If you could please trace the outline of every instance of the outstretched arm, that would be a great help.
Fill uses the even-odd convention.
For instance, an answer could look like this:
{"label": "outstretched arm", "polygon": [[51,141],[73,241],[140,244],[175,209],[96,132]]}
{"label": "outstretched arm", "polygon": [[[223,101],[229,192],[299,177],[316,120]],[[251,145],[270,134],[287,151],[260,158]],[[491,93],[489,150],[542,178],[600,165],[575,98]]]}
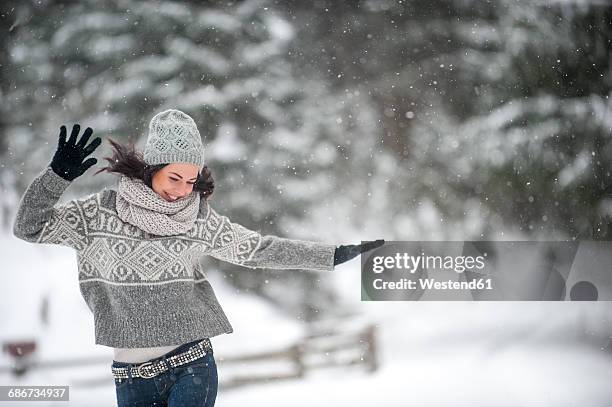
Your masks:
{"label": "outstretched arm", "polygon": [[251,268],[294,269],[306,269],[322,271],[331,271],[334,267],[334,261],[335,245],[303,240],[289,239],[271,235],[262,235],[237,223],[231,222],[229,218],[218,214],[207,202],[203,204],[207,206],[204,210],[205,226],[205,235],[209,240],[211,256],[231,263]]}

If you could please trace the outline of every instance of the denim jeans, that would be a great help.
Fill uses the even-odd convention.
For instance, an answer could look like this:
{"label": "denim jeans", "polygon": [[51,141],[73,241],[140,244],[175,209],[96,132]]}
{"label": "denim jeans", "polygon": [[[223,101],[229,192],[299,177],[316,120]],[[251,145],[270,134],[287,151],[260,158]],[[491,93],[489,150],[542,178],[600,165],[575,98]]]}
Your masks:
{"label": "denim jeans", "polygon": [[[217,369],[213,352],[207,352],[205,356],[180,366],[168,370],[152,378],[135,377],[124,379],[114,379],[117,399],[118,407],[147,407],[154,406],[183,407],[210,407],[214,406],[217,393],[218,383]],[[150,360],[155,361],[163,359],[185,351],[191,346],[195,344],[200,340],[196,340],[182,345],[160,357]],[[119,362],[113,360],[112,367],[127,367],[131,363]]]}

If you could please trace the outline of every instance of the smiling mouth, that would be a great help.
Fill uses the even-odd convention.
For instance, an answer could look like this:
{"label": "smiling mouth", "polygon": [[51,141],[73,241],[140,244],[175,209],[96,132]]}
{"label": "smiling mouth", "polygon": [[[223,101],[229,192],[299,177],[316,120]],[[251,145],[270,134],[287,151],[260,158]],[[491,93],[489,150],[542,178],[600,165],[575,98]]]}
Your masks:
{"label": "smiling mouth", "polygon": [[178,197],[174,197],[166,192],[164,192],[166,196],[167,199],[171,201],[173,201],[179,199]]}

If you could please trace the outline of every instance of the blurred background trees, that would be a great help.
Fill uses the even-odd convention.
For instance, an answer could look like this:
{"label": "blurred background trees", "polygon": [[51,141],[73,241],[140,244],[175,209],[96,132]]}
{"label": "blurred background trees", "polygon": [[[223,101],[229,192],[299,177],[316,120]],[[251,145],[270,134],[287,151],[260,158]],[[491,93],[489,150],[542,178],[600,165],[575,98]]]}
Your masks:
{"label": "blurred background trees", "polygon": [[[144,146],[149,119],[158,111],[174,106],[195,118],[206,146],[207,161],[217,184],[211,205],[232,220],[263,233],[337,244],[357,243],[361,239],[411,240],[610,239],[612,132],[611,75],[612,7],[601,1],[497,1],[441,0],[414,2],[384,0],[280,2],[262,0],[189,2],[118,0],[2,2],[0,151],[1,223],[9,234],[16,204],[28,183],[52,158],[60,125],[77,122],[94,128],[94,135]],[[335,301],[334,288],[312,273],[253,271],[218,262],[236,289],[254,292],[309,320]],[[77,196],[116,183],[114,175],[83,176],[70,190]],[[95,153],[99,160],[110,153],[107,142]]]}

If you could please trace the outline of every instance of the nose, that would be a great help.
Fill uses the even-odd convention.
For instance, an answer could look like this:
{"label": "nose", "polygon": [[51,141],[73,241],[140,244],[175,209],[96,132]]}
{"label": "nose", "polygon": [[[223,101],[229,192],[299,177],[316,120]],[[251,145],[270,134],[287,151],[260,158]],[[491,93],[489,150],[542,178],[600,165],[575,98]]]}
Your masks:
{"label": "nose", "polygon": [[187,189],[180,191],[174,191],[172,194],[172,195],[177,197],[178,198],[182,198],[188,195],[191,192]]}

